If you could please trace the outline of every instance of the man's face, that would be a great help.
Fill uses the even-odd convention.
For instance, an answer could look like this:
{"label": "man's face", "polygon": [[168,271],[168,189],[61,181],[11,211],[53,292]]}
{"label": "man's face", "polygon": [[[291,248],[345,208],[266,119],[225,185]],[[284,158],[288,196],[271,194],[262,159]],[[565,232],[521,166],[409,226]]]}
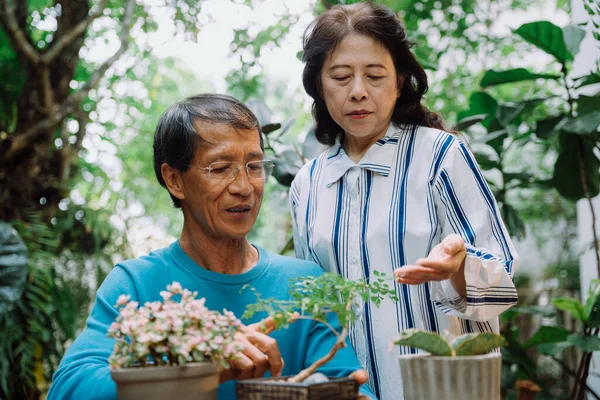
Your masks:
{"label": "man's face", "polygon": [[[182,174],[184,197],[182,202],[186,218],[192,217],[203,233],[209,237],[226,239],[241,239],[250,231],[257,218],[261,206],[265,181],[249,180],[245,167],[246,163],[264,159],[264,154],[260,146],[259,133],[255,130],[238,130],[226,124],[212,124],[201,121],[194,124],[196,130],[206,142],[199,145],[189,170]],[[209,178],[209,172],[197,168],[207,168],[214,162],[228,162],[235,166],[242,166],[234,180],[217,180]]]}

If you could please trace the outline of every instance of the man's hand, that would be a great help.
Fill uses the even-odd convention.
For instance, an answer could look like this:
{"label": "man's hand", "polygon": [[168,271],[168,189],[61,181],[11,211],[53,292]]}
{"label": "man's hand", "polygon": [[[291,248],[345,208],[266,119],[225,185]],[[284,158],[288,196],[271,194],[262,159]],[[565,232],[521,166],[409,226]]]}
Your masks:
{"label": "man's hand", "polygon": [[[350,378],[354,378],[357,382],[359,386],[363,385],[364,384],[368,381],[368,373],[365,369],[355,370],[352,374],[349,375]],[[370,400],[369,396],[361,395],[359,392],[359,395],[358,399],[361,400]]]}
{"label": "man's hand", "polygon": [[413,285],[431,281],[440,281],[450,279],[458,292],[462,295],[466,297],[466,283],[464,280],[464,264],[466,256],[466,247],[462,238],[456,234],[452,234],[443,239],[442,242],[435,246],[427,257],[418,259],[414,265],[406,265],[395,270],[394,274],[398,283],[413,284]]}
{"label": "man's hand", "polygon": [[284,362],[281,356],[276,340],[268,336],[276,327],[271,316],[259,322],[246,326],[242,325],[235,336],[235,340],[243,346],[243,350],[239,352],[231,362],[231,368],[221,372],[220,377],[220,383],[230,380],[238,380],[262,377],[269,369],[273,377],[279,377],[284,366]]}

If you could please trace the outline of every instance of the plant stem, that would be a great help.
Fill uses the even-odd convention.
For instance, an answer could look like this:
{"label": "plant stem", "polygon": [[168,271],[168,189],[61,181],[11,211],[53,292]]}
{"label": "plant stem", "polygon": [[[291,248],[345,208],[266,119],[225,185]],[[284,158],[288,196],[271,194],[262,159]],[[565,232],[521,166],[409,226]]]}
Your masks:
{"label": "plant stem", "polygon": [[[551,358],[562,367],[565,372],[569,375],[575,378],[577,377],[576,372],[572,370],[561,360],[553,356]],[[595,398],[598,400],[600,400],[600,396],[594,391],[585,383],[585,387],[588,392]]]}
{"label": "plant stem", "polygon": [[582,187],[586,198],[589,205],[591,216],[592,229],[593,243],[595,252],[598,276],[600,277],[600,251],[598,239],[596,231],[596,220],[595,211],[590,193],[586,175],[585,172],[585,163],[584,156],[583,139],[579,136],[577,137],[578,145],[578,149],[579,167],[581,179]]}
{"label": "plant stem", "polygon": [[[295,376],[288,379],[288,382],[297,383],[303,381],[316,371],[319,367],[330,361],[335,355],[340,348],[346,347],[345,341],[338,339],[328,354],[324,356],[307,368],[303,370]],[[346,332],[346,328],[345,327],[342,334],[345,336]]]}
{"label": "plant stem", "polygon": [[[330,361],[335,355],[339,349],[346,347],[345,339],[348,333],[348,321],[342,330],[341,334],[338,334],[329,324],[325,323],[331,331],[335,333],[337,337],[337,341],[329,352],[329,353],[324,356],[302,371],[293,377],[288,379],[288,382],[295,383],[302,382],[317,370],[321,366]],[[352,303],[354,296],[354,291],[349,296],[346,305],[346,311],[351,311]]]}

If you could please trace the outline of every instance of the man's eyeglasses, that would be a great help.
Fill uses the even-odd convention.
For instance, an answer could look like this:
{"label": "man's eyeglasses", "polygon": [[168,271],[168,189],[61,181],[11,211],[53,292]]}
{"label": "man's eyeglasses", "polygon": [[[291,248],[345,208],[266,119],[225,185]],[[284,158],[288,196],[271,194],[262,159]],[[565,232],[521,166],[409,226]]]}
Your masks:
{"label": "man's eyeglasses", "polygon": [[207,171],[207,175],[209,180],[222,182],[235,180],[242,168],[245,168],[247,176],[250,181],[265,181],[271,175],[274,165],[273,161],[267,160],[261,160],[257,161],[252,161],[243,166],[236,163],[225,161],[212,163],[207,167],[193,167],[203,171]]}

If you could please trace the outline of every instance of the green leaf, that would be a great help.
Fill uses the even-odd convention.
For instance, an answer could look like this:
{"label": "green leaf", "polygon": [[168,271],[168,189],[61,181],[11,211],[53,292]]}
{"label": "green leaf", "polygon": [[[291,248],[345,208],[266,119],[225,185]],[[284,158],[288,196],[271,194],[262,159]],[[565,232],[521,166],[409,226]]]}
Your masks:
{"label": "green leaf", "polygon": [[464,356],[486,354],[497,348],[507,346],[507,341],[500,335],[492,333],[473,333],[459,336],[453,340],[452,347],[456,356]]}
{"label": "green leaf", "polygon": [[509,204],[505,202],[502,207],[502,216],[506,224],[507,229],[511,235],[517,238],[521,238],[525,236],[525,225],[522,218],[520,214],[514,207]]}
{"label": "green leaf", "polygon": [[577,109],[578,115],[583,115],[600,110],[600,95],[593,96],[589,96],[581,95],[577,100]]}
{"label": "green leaf", "polygon": [[485,92],[476,92],[471,95],[469,102],[470,107],[469,110],[460,112],[458,116],[459,120],[466,119],[464,118],[479,115],[486,114],[489,116],[482,121],[481,122],[483,126],[489,129],[489,127],[495,117],[498,105],[494,98]]}
{"label": "green leaf", "polygon": [[584,309],[584,316],[586,319],[588,326],[592,328],[600,327],[600,279],[593,279],[590,284]]}
{"label": "green leaf", "polygon": [[457,123],[453,128],[453,129],[458,131],[462,131],[484,120],[488,117],[488,114],[477,114],[479,115],[475,115],[467,117],[466,117],[457,122]]}
{"label": "green leaf", "polygon": [[506,311],[510,311],[514,312],[518,314],[525,314],[540,315],[547,318],[556,317],[556,311],[553,307],[549,306],[519,306],[517,307],[513,307]]}
{"label": "green leaf", "polygon": [[553,74],[534,73],[522,68],[518,68],[502,71],[490,70],[486,72],[480,83],[480,87],[487,87],[507,83],[539,79],[559,79],[561,75]]}
{"label": "green leaf", "polygon": [[281,124],[279,123],[270,123],[261,127],[263,134],[267,135],[281,128]]}
{"label": "green leaf", "polygon": [[576,88],[580,88],[584,86],[600,83],[600,74],[596,73],[592,73],[592,74],[587,75],[576,78],[574,80],[576,83]]}
{"label": "green leaf", "polygon": [[564,114],[556,116],[541,120],[536,121],[536,128],[535,132],[538,137],[542,139],[547,139],[554,135],[560,128],[562,122],[565,118]]}
{"label": "green leaf", "polygon": [[559,62],[563,63],[567,61],[572,61],[574,58],[568,49],[564,39],[563,30],[559,27],[548,21],[537,21],[535,22],[527,23],[522,25],[516,30],[514,32],[528,42],[534,45],[549,54],[555,57]]}
{"label": "green leaf", "polygon": [[600,192],[600,161],[594,153],[594,143],[584,139],[579,135],[575,135],[561,132],[559,136],[560,151],[555,164],[552,180],[555,187],[563,197],[575,201],[585,197],[580,170],[580,155],[582,155],[585,167],[584,172],[590,197],[596,197]]}
{"label": "green leaf", "polygon": [[440,356],[452,356],[452,349],[446,340],[445,340],[437,334],[432,332],[420,331],[416,329],[409,329],[399,333],[399,336],[392,342],[397,345],[412,347],[426,351],[433,355]]}
{"label": "green leaf", "polygon": [[585,319],[583,306],[580,302],[575,299],[564,297],[558,297],[560,298],[553,299],[552,302],[557,309],[569,312],[573,317],[585,323]]}
{"label": "green leaf", "polygon": [[568,341],[560,341],[562,342],[548,343],[544,343],[537,346],[537,351],[541,354],[552,356],[556,356],[562,353],[566,349],[574,346],[574,344]]}
{"label": "green leaf", "polygon": [[25,284],[27,273],[27,248],[15,229],[10,225],[4,222],[0,222],[0,317],[9,312],[13,307],[14,303],[20,299]]}
{"label": "green leaf", "polygon": [[566,341],[567,337],[572,333],[570,331],[560,327],[552,326],[541,326],[535,334],[528,340],[524,344],[524,348],[528,348],[544,343],[554,343]]}
{"label": "green leaf", "polygon": [[581,114],[576,117],[568,118],[561,126],[561,130],[570,133],[584,135],[595,133],[600,125],[600,110],[596,111],[592,111],[582,115]]}
{"label": "green leaf", "polygon": [[567,340],[569,342],[583,350],[585,352],[592,352],[600,350],[600,337],[596,336],[587,336],[580,333],[570,334]]}
{"label": "green leaf", "polygon": [[477,162],[480,167],[484,170],[499,169],[501,169],[501,165],[498,161],[493,159],[488,155],[484,153],[476,152],[474,154]]}
{"label": "green leaf", "polygon": [[274,160],[275,164],[273,172],[273,175],[279,183],[287,187],[291,186],[293,180],[302,165],[302,160],[295,150],[288,149],[275,156]]}
{"label": "green leaf", "polygon": [[573,25],[567,25],[562,29],[563,33],[563,38],[568,51],[574,58],[578,53],[580,49],[580,45],[585,36],[586,32],[585,30],[577,26]]}

